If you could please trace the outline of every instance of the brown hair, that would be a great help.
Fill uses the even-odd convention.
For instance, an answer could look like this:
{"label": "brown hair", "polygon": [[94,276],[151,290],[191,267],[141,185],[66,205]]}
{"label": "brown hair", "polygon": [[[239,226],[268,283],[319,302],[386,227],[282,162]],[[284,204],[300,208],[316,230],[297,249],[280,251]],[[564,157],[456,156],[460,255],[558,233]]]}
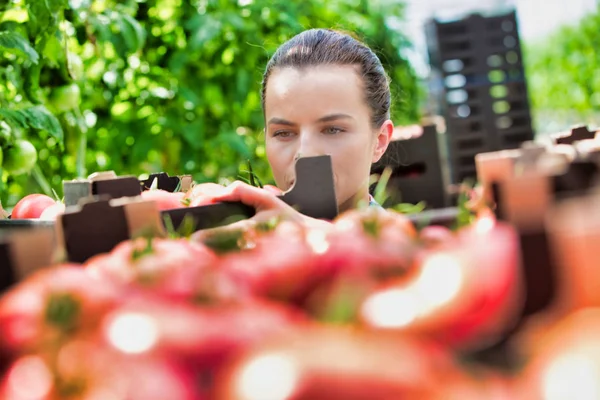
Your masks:
{"label": "brown hair", "polygon": [[379,128],[390,116],[391,98],[388,77],[379,59],[369,47],[348,34],[328,29],[310,29],[295,36],[279,47],[268,63],[262,80],[262,106],[265,110],[265,102],[266,88],[270,75],[275,68],[291,67],[300,69],[312,66],[325,65],[357,65],[360,69],[360,75],[364,84],[365,100],[371,110],[371,123],[375,129]]}

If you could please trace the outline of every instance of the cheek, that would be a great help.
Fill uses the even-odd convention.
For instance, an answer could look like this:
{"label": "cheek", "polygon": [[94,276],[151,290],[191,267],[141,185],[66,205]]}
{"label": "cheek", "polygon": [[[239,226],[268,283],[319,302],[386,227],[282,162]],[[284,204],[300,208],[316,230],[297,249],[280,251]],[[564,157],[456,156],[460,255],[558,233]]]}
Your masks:
{"label": "cheek", "polygon": [[338,147],[331,152],[333,160],[334,170],[336,176],[337,186],[341,185],[340,190],[354,190],[354,186],[361,185],[364,178],[370,173],[370,169],[372,156],[372,145],[370,141],[366,140],[358,140],[351,142],[346,142],[346,146]]}
{"label": "cheek", "polygon": [[363,138],[357,138],[354,140],[345,142],[342,146],[337,146],[331,153],[333,157],[334,165],[339,166],[344,171],[348,173],[356,172],[360,172],[364,173],[365,165],[370,165],[372,157],[372,145],[370,141]]}
{"label": "cheek", "polygon": [[277,184],[279,185],[284,184],[285,176],[290,168],[290,166],[293,162],[293,156],[291,157],[289,156],[289,152],[267,145],[266,148],[266,155],[273,175]]}

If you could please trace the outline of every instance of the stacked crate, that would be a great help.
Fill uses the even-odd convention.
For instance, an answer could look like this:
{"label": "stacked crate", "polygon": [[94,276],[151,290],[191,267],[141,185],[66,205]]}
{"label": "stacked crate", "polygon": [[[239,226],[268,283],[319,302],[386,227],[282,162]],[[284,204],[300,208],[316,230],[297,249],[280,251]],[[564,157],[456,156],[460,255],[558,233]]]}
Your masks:
{"label": "stacked crate", "polygon": [[[391,175],[387,187],[391,205],[400,202],[414,204],[423,201],[428,209],[442,208],[449,205],[446,193],[442,164],[439,147],[439,135],[435,125],[425,125],[421,134],[413,138],[392,141],[380,161],[373,164],[371,170],[371,174],[382,174],[386,167],[391,168]],[[375,185],[371,189],[372,193]]]}
{"label": "stacked crate", "polygon": [[434,112],[445,117],[447,129],[446,139],[450,172],[452,183],[459,183],[467,179],[474,179],[476,175],[474,156],[478,153],[515,148],[534,138],[531,121],[526,82],[517,26],[516,12],[489,17],[475,14],[461,20],[449,22],[429,21],[425,27],[432,74],[430,91],[434,107]]}

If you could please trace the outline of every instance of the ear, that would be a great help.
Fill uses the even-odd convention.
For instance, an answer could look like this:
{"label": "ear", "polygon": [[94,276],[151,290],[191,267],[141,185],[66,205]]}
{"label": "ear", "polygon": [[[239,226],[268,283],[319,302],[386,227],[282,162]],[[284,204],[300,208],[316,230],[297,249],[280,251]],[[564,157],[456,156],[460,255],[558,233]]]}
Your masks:
{"label": "ear", "polygon": [[373,152],[372,163],[378,162],[385,152],[391,140],[393,134],[394,128],[393,122],[390,120],[386,120],[382,125],[377,134],[374,150]]}

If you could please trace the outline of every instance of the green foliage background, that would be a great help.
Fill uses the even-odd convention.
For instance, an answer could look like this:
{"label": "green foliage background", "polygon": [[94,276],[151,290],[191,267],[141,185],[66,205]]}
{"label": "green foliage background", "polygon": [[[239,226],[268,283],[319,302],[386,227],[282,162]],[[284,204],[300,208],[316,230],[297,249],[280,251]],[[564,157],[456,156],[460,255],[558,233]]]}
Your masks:
{"label": "green foliage background", "polygon": [[575,124],[586,124],[592,127],[600,128],[600,2],[595,12],[588,14],[576,25],[562,27],[543,40],[532,43],[527,43],[524,49],[525,63],[528,86],[536,131],[540,134],[551,133],[568,129]]}
{"label": "green foliage background", "polygon": [[235,179],[249,158],[256,173],[267,181],[271,180],[262,139],[263,119],[259,96],[262,73],[269,57],[281,43],[305,29],[315,27],[337,28],[354,32],[377,52],[391,77],[394,100],[393,119],[398,124],[414,122],[419,119],[420,89],[415,75],[402,53],[410,44],[397,28],[404,12],[403,3],[393,0],[345,0],[330,2],[315,0],[123,0],[0,0],[0,144],[5,151],[19,138],[30,140],[38,150],[38,162],[30,173],[15,176],[2,171],[0,183],[0,202],[9,207],[26,193],[55,191],[61,196],[62,180],[86,176],[94,171],[109,170],[138,176],[163,170],[171,174],[192,174],[197,182]]}

